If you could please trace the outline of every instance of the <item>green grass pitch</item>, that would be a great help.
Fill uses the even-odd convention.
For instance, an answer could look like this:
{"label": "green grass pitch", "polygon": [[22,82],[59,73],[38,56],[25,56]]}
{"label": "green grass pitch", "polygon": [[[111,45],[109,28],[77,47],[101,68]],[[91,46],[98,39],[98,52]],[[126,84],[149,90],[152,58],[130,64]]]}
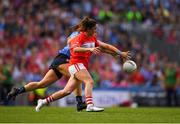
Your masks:
{"label": "green grass pitch", "polygon": [[76,111],[75,107],[69,107],[65,108],[57,107],[44,107],[39,113],[35,112],[34,107],[5,107],[1,106],[0,109],[0,123],[4,123],[7,122],[11,123],[16,122],[16,123],[20,122],[27,123],[34,123],[32,122],[41,123],[127,123],[125,122],[132,123],[151,123],[155,122],[159,123],[163,122],[170,123],[175,123],[180,122],[180,108],[134,108],[136,109],[128,108],[115,107],[109,108],[105,108],[105,112],[84,112],[86,111],[78,112]]}

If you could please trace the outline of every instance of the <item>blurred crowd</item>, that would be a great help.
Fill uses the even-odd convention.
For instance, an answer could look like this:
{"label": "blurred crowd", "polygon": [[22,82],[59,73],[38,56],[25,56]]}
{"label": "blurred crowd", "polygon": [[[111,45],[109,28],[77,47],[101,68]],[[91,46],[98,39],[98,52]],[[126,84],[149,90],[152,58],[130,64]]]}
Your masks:
{"label": "blurred crowd", "polygon": [[[0,81],[1,95],[2,95],[10,90],[12,86],[20,86],[32,81],[40,80],[44,75],[53,59],[57,54],[59,49],[63,48],[66,44],[67,36],[67,29],[72,26],[77,24],[84,16],[90,16],[98,21],[98,39],[102,41],[113,45],[123,51],[129,50],[132,54],[132,59],[138,64],[138,70],[131,74],[125,73],[122,69],[122,62],[120,58],[114,58],[108,55],[93,56],[91,60],[90,71],[95,82],[94,87],[99,88],[112,88],[140,86],[145,87],[157,87],[175,89],[177,88],[180,77],[180,52],[178,48],[180,47],[180,39],[178,34],[180,34],[180,0],[0,0]],[[67,78],[63,78],[54,85],[58,87],[62,87],[66,84]]]}

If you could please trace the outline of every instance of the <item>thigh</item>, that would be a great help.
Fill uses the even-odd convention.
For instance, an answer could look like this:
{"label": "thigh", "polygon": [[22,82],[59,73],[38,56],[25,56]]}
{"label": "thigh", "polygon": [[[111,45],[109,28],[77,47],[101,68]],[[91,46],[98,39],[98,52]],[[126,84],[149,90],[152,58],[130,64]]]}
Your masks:
{"label": "thigh", "polygon": [[83,69],[81,70],[77,72],[76,72],[74,76],[80,81],[86,83],[88,81],[93,82],[93,80],[91,76],[87,70],[88,69]]}
{"label": "thigh", "polygon": [[54,70],[58,78],[60,79],[62,76],[63,75],[70,77],[70,76],[67,70],[68,70],[68,65],[69,59],[66,55],[62,54],[58,54],[54,59],[49,68]]}
{"label": "thigh", "polygon": [[51,64],[49,68],[51,69],[56,68],[60,65],[63,64],[68,63],[69,59],[66,55],[62,54],[58,54],[54,59]]}
{"label": "thigh", "polygon": [[76,88],[78,87],[79,81],[73,76],[71,76],[68,81],[65,87],[64,88],[65,91],[70,91],[71,92]]}
{"label": "thigh", "polygon": [[60,64],[58,67],[59,72],[68,77],[70,77],[70,75],[68,69],[69,64],[67,63],[63,63],[65,64]]}
{"label": "thigh", "polygon": [[50,69],[46,74],[42,80],[41,79],[40,84],[45,84],[47,86],[57,81],[58,79],[53,69]]}

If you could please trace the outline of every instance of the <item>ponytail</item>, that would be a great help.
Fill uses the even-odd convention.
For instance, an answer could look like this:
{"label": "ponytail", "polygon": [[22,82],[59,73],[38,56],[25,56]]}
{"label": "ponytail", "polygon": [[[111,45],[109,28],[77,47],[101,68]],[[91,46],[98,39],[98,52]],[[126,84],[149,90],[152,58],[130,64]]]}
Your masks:
{"label": "ponytail", "polygon": [[78,31],[79,25],[78,23],[77,25],[70,27],[67,31],[67,36],[69,36],[72,32],[77,31]]}
{"label": "ponytail", "polygon": [[86,30],[91,29],[96,26],[96,21],[95,20],[90,18],[87,16],[83,18],[79,23],[79,24],[76,25],[71,27],[67,30],[67,36],[69,36],[72,32],[77,31],[88,31]]}

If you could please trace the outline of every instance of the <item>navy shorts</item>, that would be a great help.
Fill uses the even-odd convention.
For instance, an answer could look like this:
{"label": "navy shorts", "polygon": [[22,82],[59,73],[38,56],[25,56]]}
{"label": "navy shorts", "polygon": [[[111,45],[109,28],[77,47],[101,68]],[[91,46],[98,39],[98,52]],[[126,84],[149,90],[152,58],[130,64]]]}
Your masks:
{"label": "navy shorts", "polygon": [[63,54],[58,54],[54,59],[51,64],[49,68],[49,69],[53,69],[59,79],[63,76],[59,71],[57,68],[59,65],[68,63],[69,61],[69,57],[67,55]]}

